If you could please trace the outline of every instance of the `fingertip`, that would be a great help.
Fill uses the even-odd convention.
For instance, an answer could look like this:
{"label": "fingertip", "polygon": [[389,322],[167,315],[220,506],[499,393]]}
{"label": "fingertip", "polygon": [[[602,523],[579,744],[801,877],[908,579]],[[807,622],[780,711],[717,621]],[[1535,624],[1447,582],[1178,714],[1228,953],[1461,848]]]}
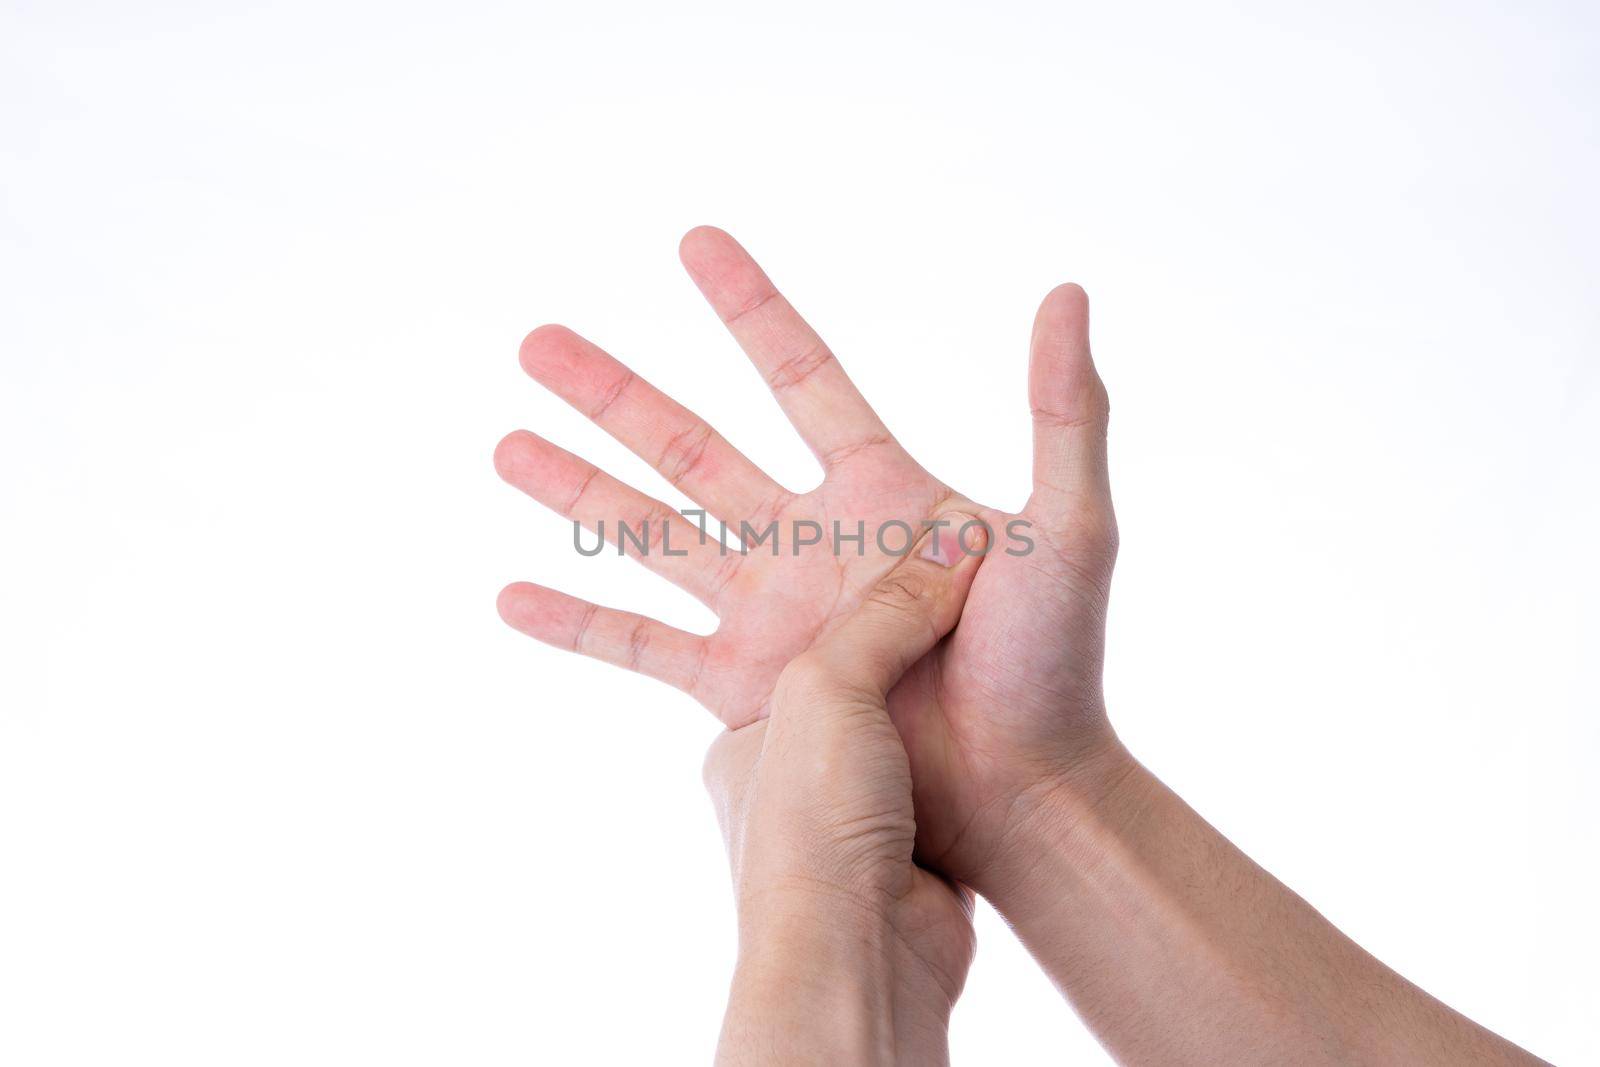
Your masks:
{"label": "fingertip", "polygon": [[536,436],[529,431],[518,429],[507,434],[496,444],[493,456],[494,468],[502,479],[514,483],[516,474],[522,465],[531,443],[537,442]]}
{"label": "fingertip", "polygon": [[1082,286],[1074,282],[1064,282],[1054,287],[1045,297],[1045,302],[1059,301],[1072,303],[1080,306],[1087,305],[1087,294]]}
{"label": "fingertip", "polygon": [[1087,333],[1088,299],[1086,291],[1076,283],[1069,282],[1058,285],[1046,294],[1037,310],[1034,326],[1035,339],[1050,332]]}
{"label": "fingertip", "polygon": [[[883,575],[855,610],[811,650],[815,654],[798,658],[784,673],[795,672],[803,684],[812,668],[821,672],[820,683],[831,683],[837,676],[860,682],[886,694],[905,670],[957,626],[981,558],[979,548],[990,541],[980,517],[968,511],[948,511],[928,522],[914,552]],[[964,545],[962,531],[967,528]]]}
{"label": "fingertip", "polygon": [[987,525],[981,518],[966,512],[954,511],[943,514],[936,520],[920,556],[947,568],[954,568],[969,558],[980,557],[986,553],[990,537]]}
{"label": "fingertip", "polygon": [[527,582],[513,582],[502,589],[497,596],[496,603],[497,611],[503,621],[514,628],[522,630],[528,602],[538,592],[539,587]]}
{"label": "fingertip", "polygon": [[680,260],[687,266],[704,258],[705,254],[734,242],[732,237],[725,231],[712,225],[700,225],[692,228],[680,239],[679,248]]}
{"label": "fingertip", "polygon": [[1087,296],[1082,287],[1074,283],[1064,283],[1051,290],[1042,301],[1035,319],[1030,346],[1030,398],[1036,419],[1069,425],[1085,420],[1104,419],[1108,401],[1096,370],[1090,346]]}
{"label": "fingertip", "polygon": [[558,324],[544,324],[531,331],[524,339],[519,348],[519,362],[526,373],[539,380],[553,366],[565,362],[565,358],[581,340],[571,329]]}
{"label": "fingertip", "polygon": [[748,289],[764,289],[771,286],[746,249],[728,233],[714,226],[700,226],[689,231],[680,242],[680,260],[695,283],[722,314],[725,302],[743,299]]}
{"label": "fingertip", "polygon": [[986,555],[993,538],[992,530],[988,524],[980,515],[964,515],[964,522],[956,528],[962,550],[968,557],[980,557]]}
{"label": "fingertip", "polygon": [[566,644],[571,633],[593,606],[549,587],[526,581],[517,581],[505,586],[497,597],[497,610],[507,624],[527,635],[548,643]]}

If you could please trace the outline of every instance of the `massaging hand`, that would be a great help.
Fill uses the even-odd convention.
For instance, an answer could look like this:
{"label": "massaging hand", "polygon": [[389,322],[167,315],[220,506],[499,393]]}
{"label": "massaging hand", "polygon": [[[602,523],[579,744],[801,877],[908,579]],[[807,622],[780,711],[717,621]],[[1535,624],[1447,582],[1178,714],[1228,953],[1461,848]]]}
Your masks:
{"label": "massaging hand", "polygon": [[[707,638],[524,582],[502,592],[499,610],[510,624],[536,638],[651,675],[691,693],[734,730],[767,716],[781,671],[792,658],[830,634],[897,562],[867,537],[864,554],[834,554],[825,542],[791,556],[786,537],[798,520],[872,530],[894,519],[914,525],[954,509],[982,517],[996,532],[996,548],[977,576],[956,633],[913,666],[891,694],[889,709],[908,749],[916,788],[918,855],[924,863],[982,888],[981,874],[1040,795],[1117,745],[1104,716],[1100,684],[1105,608],[1117,541],[1104,456],[1108,400],[1090,359],[1085,295],[1075,286],[1061,286],[1046,296],[1033,325],[1029,386],[1035,438],[1032,495],[1018,517],[977,505],[922,468],[900,447],[847,377],[840,363],[740,246],[719,229],[699,228],[686,235],[679,253],[689,273],[756,366],[826,472],[820,486],[799,495],[774,482],[709,426],[595,346],[560,326],[540,327],[522,344],[522,366],[533,376],[654,466],[685,494],[738,531],[742,520],[759,530],[775,519],[786,538],[783,553],[719,554],[716,537],[701,545],[697,528],[674,511],[530,432],[513,432],[496,448],[496,467],[506,480],[555,510],[592,528],[648,520],[656,541],[641,561],[697,596],[719,615],[719,628]],[[1031,522],[1032,553],[1008,555],[1007,523],[1015,517]],[[660,552],[661,523],[671,523],[671,546],[684,557]]]}
{"label": "massaging hand", "polygon": [[956,514],[954,526],[935,529],[845,617],[780,673],[769,703],[771,717],[722,734],[708,753],[704,771],[729,851],[739,912],[740,953],[719,1053],[719,1062],[938,1062],[945,1059],[945,1030],[973,955],[970,893],[912,864],[915,830],[910,762],[885,706],[891,686],[954,626],[984,547],[981,528],[960,544],[958,528],[969,517]]}

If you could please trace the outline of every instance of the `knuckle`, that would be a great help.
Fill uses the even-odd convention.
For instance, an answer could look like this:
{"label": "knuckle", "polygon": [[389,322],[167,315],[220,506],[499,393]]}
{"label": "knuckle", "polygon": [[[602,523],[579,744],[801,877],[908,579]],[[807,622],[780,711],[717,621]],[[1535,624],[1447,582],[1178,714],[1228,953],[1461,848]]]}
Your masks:
{"label": "knuckle", "polygon": [[759,763],[766,732],[766,719],[737,729],[725,731],[716,738],[707,750],[701,766],[702,782],[720,812],[736,807]]}
{"label": "knuckle", "polygon": [[1091,543],[1096,547],[1101,558],[1109,565],[1117,556],[1120,540],[1120,536],[1115,518],[1108,510],[1094,517],[1090,530]]}
{"label": "knuckle", "polygon": [[1100,536],[1104,556],[1108,565],[1114,563],[1118,555],[1120,546],[1120,533],[1114,516],[1108,516],[1100,529]]}
{"label": "knuckle", "polygon": [[714,798],[720,795],[722,781],[724,777],[727,764],[727,748],[731,734],[724,731],[708,748],[702,762],[701,771],[702,784],[708,793]]}
{"label": "knuckle", "polygon": [[903,568],[883,578],[868,596],[866,602],[897,613],[922,614],[933,599],[933,590],[927,577]]}
{"label": "knuckle", "polygon": [[831,673],[824,661],[815,653],[803,653],[788,664],[780,674],[774,694],[775,702],[781,705],[788,705],[797,702],[808,702],[825,696],[830,692],[832,684]]}
{"label": "knuckle", "polygon": [[695,472],[700,465],[712,440],[713,432],[708,424],[693,422],[687,426],[675,432],[668,438],[656,466],[674,483],[680,482]]}
{"label": "knuckle", "polygon": [[1091,417],[1097,425],[1103,429],[1109,425],[1111,410],[1111,403],[1108,391],[1100,378],[1096,374],[1086,399],[1086,403]]}
{"label": "knuckle", "polygon": [[882,704],[882,695],[871,682],[858,675],[882,655],[875,650],[875,641],[869,639],[863,647],[846,656],[833,656],[823,651],[807,652],[790,664],[780,676],[774,694],[775,717],[784,709],[814,709],[825,707],[840,709],[866,708]]}

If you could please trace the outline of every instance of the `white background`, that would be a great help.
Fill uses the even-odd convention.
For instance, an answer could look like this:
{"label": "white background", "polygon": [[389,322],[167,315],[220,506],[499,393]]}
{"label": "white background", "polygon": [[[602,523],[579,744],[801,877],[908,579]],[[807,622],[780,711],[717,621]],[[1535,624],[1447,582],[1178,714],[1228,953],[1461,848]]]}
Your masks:
{"label": "white background", "polygon": [[[1107,687],[1115,724],[1135,751],[1225,832],[1380,957],[1456,1007],[1556,1062],[1600,1062],[1595,767],[1600,754],[1600,377],[1597,12],[1580,2],[1295,5],[379,4],[91,4],[6,1],[0,26],[0,538],[0,1059],[9,1064],[701,1062],[712,1050],[734,949],[724,861],[698,768],[715,723],[677,692],[541,647],[503,627],[492,606],[501,584],[523,577],[707,631],[711,616],[638,566],[573,554],[568,524],[497,481],[488,457],[503,432],[525,425],[674,500],[650,470],[521,374],[516,346],[541,321],[571,324],[694,407],[794,488],[818,477],[808,456],[675,261],[679,234],[710,221],[741,237],[828,339],[911,451],[970,496],[1014,508],[1028,492],[1025,345],[1036,300],[1062,279],[1089,288],[1098,360],[1113,397],[1113,474],[1124,543],[1114,594]],[[988,912],[951,1042],[958,1063],[1095,1063],[1105,1056]]]}

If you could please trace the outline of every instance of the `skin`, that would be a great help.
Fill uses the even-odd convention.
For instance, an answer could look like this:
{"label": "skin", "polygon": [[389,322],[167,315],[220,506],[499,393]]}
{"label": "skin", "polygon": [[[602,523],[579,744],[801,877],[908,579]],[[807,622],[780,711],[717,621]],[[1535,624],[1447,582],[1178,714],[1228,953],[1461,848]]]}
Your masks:
{"label": "skin", "polygon": [[708,753],[704,775],[728,844],[740,922],[740,951],[719,1049],[719,1062],[946,1062],[948,1016],[961,989],[973,954],[971,893],[913,863],[916,826],[909,759],[886,708],[889,689],[953,627],[980,558],[963,550],[955,528],[932,531],[914,553],[889,572],[854,611],[780,673],[768,719],[722,735]]}
{"label": "skin", "polygon": [[[1106,465],[1107,396],[1089,354],[1087,300],[1078,286],[1060,285],[1041,302],[1030,341],[1029,397],[1034,429],[1033,494],[1017,516],[976,504],[921,467],[892,438],[828,350],[739,245],[723,232],[703,227],[687,234],[679,252],[691,276],[756,366],[825,470],[821,486],[799,495],[775,483],[696,417],[569,329],[541,326],[522,345],[524,369],[656,467],[688,496],[731,524],[855,523],[920,522],[953,511],[981,517],[996,531],[1024,519],[1036,548],[1024,556],[992,551],[971,578],[957,628],[883,679],[883,711],[903,751],[911,821],[893,821],[895,846],[866,849],[881,865],[841,888],[827,872],[840,846],[812,824],[751,819],[730,766],[762,766],[790,697],[784,669],[799,656],[812,704],[828,706],[812,650],[838,648],[857,612],[900,561],[868,541],[862,555],[835,555],[823,544],[796,554],[722,554],[673,511],[526,430],[505,437],[494,456],[501,476],[548,506],[589,526],[650,518],[658,541],[641,560],[709,604],[720,623],[708,638],[522,582],[505,588],[498,604],[505,620],[532,637],[655,676],[698,697],[730,730],[707,766],[737,875],[753,842],[776,857],[749,868],[802,874],[753,882],[791,888],[741,897],[741,951],[730,1020],[772,1014],[789,1025],[722,1046],[728,1062],[924,1062],[937,1057],[943,1025],[972,953],[965,886],[993,902],[1113,1056],[1125,1063],[1542,1063],[1444,1006],[1372,958],[1222,837],[1134,759],[1108,725],[1101,689],[1105,615],[1117,539]],[[808,763],[810,775],[771,777],[755,793],[818,814],[877,778],[850,761]],[[844,998],[856,1026],[807,1052],[804,1041]],[[681,558],[660,552],[661,523],[672,523],[671,543]],[[794,885],[822,885],[826,906]],[[834,684],[862,689],[843,666]],[[890,742],[877,720],[871,752]],[[863,826],[845,807],[838,826]]]}
{"label": "skin", "polygon": [[[740,245],[722,231],[703,226],[685,235],[679,253],[691,277],[750,358],[824,469],[822,484],[799,495],[777,484],[697,417],[600,349],[560,325],[537,328],[521,345],[525,371],[647,461],[714,517],[759,528],[774,518],[786,532],[798,521],[865,520],[869,532],[891,519],[916,524],[955,508],[983,519],[999,532],[1013,519],[1026,520],[1036,548],[1026,556],[993,553],[971,591],[958,633],[911,669],[891,696],[891,714],[906,739],[917,788],[919,858],[958,879],[971,880],[1034,796],[1115,746],[1100,690],[1105,606],[1117,543],[1105,465],[1106,393],[1089,357],[1086,295],[1075,285],[1060,286],[1043,299],[1032,333],[1029,393],[1035,431],[1034,492],[1017,516],[977,504],[924,469],[892,437],[837,360]],[[535,638],[656,677],[692,694],[732,730],[766,717],[778,677],[789,661],[835,627],[897,561],[868,538],[861,556],[817,545],[799,554],[720,554],[714,539],[703,547],[690,520],[527,430],[501,440],[495,467],[508,482],[592,531],[602,518],[613,537],[619,517],[634,529],[645,518],[658,537],[640,561],[704,601],[720,618],[716,633],[703,637],[524,582],[503,590],[498,607],[508,623]],[[663,521],[672,524],[671,546],[689,555],[667,558],[658,545]]]}
{"label": "skin", "polygon": [[1395,973],[1346,937],[1312,907],[1243,854],[1130,756],[1112,784],[1091,798],[1063,789],[1015,833],[1019,846],[1005,863],[986,873],[985,893],[1117,1061],[1132,1064],[1269,1064],[1524,1065],[1544,1062],[1456,1012]]}

